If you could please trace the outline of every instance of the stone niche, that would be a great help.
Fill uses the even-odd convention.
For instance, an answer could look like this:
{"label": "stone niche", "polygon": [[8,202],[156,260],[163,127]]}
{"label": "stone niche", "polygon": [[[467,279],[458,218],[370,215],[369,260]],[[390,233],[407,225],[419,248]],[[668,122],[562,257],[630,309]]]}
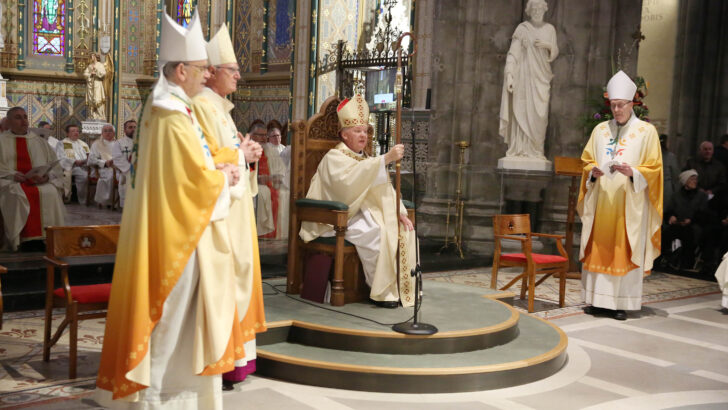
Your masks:
{"label": "stone niche", "polygon": [[[454,143],[465,139],[471,143],[463,173],[465,206],[463,236],[467,252],[492,256],[493,247],[491,215],[505,211],[499,176],[496,172],[497,160],[504,156],[507,147],[498,133],[499,115],[505,59],[515,27],[527,17],[524,10],[527,1],[489,0],[453,0],[446,2],[435,2],[433,14],[433,42],[431,63],[432,91],[426,172],[426,186],[418,221],[420,235],[431,239],[444,238],[448,199],[453,199],[456,187],[459,150]],[[612,73],[612,63],[616,62],[617,50],[621,48],[621,68],[631,75],[635,75],[637,55],[636,49],[628,56],[626,50],[632,43],[631,35],[639,29],[641,10],[640,1],[582,1],[549,0],[545,20],[556,27],[560,55],[552,64],[554,75],[551,85],[550,113],[545,145],[546,157],[552,161],[555,156],[579,156],[587,139],[582,123],[590,101],[601,94],[601,90]],[[564,232],[569,178],[554,176],[548,179],[542,198],[539,226],[543,232]]]}

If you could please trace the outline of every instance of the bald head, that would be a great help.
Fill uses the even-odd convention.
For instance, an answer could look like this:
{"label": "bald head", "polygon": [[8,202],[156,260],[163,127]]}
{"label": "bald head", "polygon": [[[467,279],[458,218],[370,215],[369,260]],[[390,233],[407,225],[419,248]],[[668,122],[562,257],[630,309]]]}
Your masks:
{"label": "bald head", "polygon": [[700,144],[699,149],[699,154],[701,158],[704,162],[708,162],[711,161],[714,151],[714,147],[711,141],[704,141]]}

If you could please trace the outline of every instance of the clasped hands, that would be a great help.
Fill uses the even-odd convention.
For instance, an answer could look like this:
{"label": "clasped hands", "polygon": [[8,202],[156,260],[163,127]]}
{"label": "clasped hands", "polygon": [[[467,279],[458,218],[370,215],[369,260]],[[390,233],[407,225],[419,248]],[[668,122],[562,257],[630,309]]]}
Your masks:
{"label": "clasped hands", "polygon": [[15,172],[14,179],[16,182],[29,184],[32,185],[37,185],[45,183],[49,181],[49,175],[35,175],[27,179],[24,174],[20,172]]}
{"label": "clasped hands", "polygon": [[672,225],[677,224],[682,226],[686,226],[692,223],[690,218],[686,218],[680,222],[675,215],[674,217],[674,215],[669,218],[668,223],[668,224]]}
{"label": "clasped hands", "polygon": [[216,168],[226,174],[228,180],[229,186],[234,186],[239,182],[240,176],[239,170],[237,165],[232,164],[228,163],[218,164],[217,163]]}
{"label": "clasped hands", "polygon": [[240,141],[240,149],[243,153],[245,158],[246,163],[252,163],[258,161],[262,155],[263,150],[260,144],[252,140],[249,134],[246,133],[244,137],[239,131],[237,135]]}

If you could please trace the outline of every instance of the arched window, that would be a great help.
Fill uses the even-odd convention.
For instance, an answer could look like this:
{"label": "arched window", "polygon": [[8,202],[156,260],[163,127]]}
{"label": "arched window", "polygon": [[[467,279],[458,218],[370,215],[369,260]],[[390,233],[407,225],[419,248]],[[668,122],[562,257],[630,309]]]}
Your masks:
{"label": "arched window", "polygon": [[192,0],[177,0],[177,23],[184,27],[188,27],[190,23],[192,16],[192,10],[194,6]]}
{"label": "arched window", "polygon": [[66,20],[66,0],[33,0],[32,33],[33,37],[32,54],[37,55],[56,56],[63,57],[65,48]]}

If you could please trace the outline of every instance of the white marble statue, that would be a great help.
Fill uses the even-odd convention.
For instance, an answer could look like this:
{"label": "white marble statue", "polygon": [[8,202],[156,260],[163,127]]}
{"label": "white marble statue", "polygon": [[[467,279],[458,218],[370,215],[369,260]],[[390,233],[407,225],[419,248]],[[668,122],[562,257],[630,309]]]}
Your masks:
{"label": "white marble statue", "polygon": [[530,19],[518,25],[512,37],[512,41],[506,58],[500,115],[499,133],[508,146],[506,157],[499,160],[499,167],[535,169],[539,168],[538,163],[551,165],[544,156],[544,143],[549,114],[550,83],[553,76],[550,64],[558,55],[556,32],[552,25],[543,21],[544,15],[548,8],[546,0],[528,0],[525,10]]}
{"label": "white marble statue", "polygon": [[106,121],[106,112],[105,108],[106,98],[106,92],[104,86],[104,78],[107,74],[104,65],[100,62],[97,54],[92,53],[89,64],[85,70],[84,75],[87,81],[86,101],[87,107],[87,119],[92,120],[97,120]]}

